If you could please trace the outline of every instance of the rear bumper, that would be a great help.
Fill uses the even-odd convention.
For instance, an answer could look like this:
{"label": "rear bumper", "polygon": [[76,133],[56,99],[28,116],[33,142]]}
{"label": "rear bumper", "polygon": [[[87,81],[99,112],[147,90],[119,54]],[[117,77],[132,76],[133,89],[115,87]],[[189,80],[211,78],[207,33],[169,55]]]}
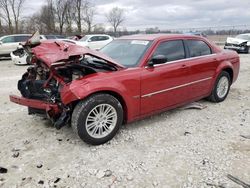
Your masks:
{"label": "rear bumper", "polygon": [[59,114],[61,111],[58,105],[56,104],[51,104],[47,102],[39,100],[31,99],[26,98],[14,95],[10,95],[9,97],[11,102],[13,102],[17,104],[33,108],[37,109],[44,110],[51,116],[53,116]]}

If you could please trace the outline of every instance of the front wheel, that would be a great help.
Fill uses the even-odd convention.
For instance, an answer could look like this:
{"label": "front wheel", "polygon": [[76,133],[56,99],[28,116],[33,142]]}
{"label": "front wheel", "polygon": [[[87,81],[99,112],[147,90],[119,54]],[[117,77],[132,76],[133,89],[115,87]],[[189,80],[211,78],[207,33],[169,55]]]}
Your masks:
{"label": "front wheel", "polygon": [[123,110],[122,106],[118,100],[113,96],[105,93],[95,94],[95,95],[91,96],[85,100],[78,103],[75,108],[72,115],[72,127],[74,132],[85,142],[93,145],[97,145],[102,144],[112,139],[115,135],[119,129],[123,121]]}
{"label": "front wheel", "polygon": [[231,81],[230,76],[228,72],[222,71],[218,77],[215,83],[213,90],[211,94],[208,98],[210,101],[215,102],[221,102],[225,100],[228,94],[230,89]]}

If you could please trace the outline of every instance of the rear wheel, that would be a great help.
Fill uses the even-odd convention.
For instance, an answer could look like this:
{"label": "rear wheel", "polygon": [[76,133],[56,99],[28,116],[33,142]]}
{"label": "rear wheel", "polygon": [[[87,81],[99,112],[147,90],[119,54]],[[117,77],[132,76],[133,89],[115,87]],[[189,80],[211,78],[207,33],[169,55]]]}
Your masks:
{"label": "rear wheel", "polygon": [[102,144],[112,139],[115,135],[119,129],[123,121],[123,111],[122,106],[118,100],[113,96],[105,93],[95,94],[95,95],[91,96],[85,100],[78,103],[73,112],[72,117],[72,127],[74,132],[85,142],[93,145],[97,145]]}
{"label": "rear wheel", "polygon": [[213,90],[211,94],[208,98],[210,101],[215,102],[221,102],[225,100],[227,96],[230,89],[231,81],[230,76],[228,72],[222,71],[218,77],[215,83]]}

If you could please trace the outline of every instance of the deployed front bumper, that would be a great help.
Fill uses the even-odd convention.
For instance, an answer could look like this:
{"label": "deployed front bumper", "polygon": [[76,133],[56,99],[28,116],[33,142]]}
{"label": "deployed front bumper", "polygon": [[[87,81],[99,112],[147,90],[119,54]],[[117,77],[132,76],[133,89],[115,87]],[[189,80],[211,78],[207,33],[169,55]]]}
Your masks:
{"label": "deployed front bumper", "polygon": [[13,54],[13,52],[11,52],[10,55],[12,60],[14,64],[19,65],[26,65],[27,63],[26,58],[27,60],[27,56],[25,55],[21,57],[18,56]]}
{"label": "deployed front bumper", "polygon": [[57,104],[53,104],[43,101],[34,99],[30,99],[14,95],[10,95],[10,101],[18,104],[21,105],[36,109],[44,110],[50,117],[52,117],[61,113],[59,112],[61,111]]}

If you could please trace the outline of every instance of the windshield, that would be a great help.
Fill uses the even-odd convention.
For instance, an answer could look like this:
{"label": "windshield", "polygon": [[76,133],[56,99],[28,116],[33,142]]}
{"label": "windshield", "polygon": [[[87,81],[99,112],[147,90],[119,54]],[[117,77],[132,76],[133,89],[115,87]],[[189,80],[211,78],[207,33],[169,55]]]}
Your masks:
{"label": "windshield", "polygon": [[236,38],[245,40],[249,40],[250,42],[250,35],[246,35],[242,34],[241,35],[237,35]]}
{"label": "windshield", "polygon": [[150,41],[142,40],[125,40],[119,39],[121,40],[114,40],[110,43],[102,48],[100,51],[109,56],[116,61],[126,67],[132,67],[136,66],[139,62],[141,58],[146,51],[150,45],[151,43]]}

